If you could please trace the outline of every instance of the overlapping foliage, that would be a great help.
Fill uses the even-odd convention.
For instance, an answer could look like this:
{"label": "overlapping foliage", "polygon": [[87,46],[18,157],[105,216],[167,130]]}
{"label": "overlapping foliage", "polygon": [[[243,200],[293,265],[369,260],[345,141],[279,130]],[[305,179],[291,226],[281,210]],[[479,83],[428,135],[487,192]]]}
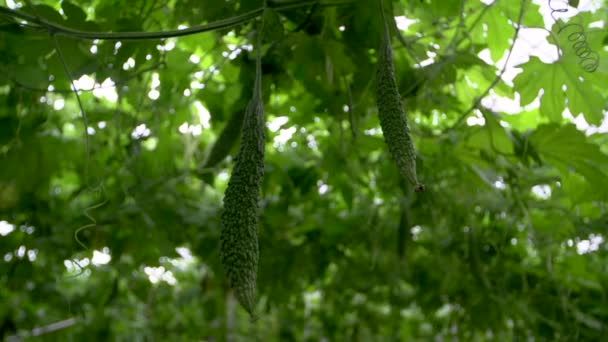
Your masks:
{"label": "overlapping foliage", "polygon": [[[9,2],[15,10],[31,17],[28,23],[3,6],[0,21],[0,336],[45,332],[40,338],[86,340],[227,340],[340,340],[383,341],[458,337],[464,341],[534,337],[540,340],[597,340],[608,335],[608,250],[602,242],[608,228],[608,137],[600,130],[582,131],[581,121],[598,126],[606,122],[608,58],[605,47],[606,32],[588,25],[606,19],[604,11],[584,12],[570,19],[585,26],[588,46],[598,53],[600,64],[593,73],[584,71],[568,32],[558,33],[564,22],[556,22],[546,40],[561,47],[561,59],[551,62],[535,56],[523,60],[512,84],[499,77],[505,69],[490,62],[512,57],[513,40],[525,29],[546,27],[540,10],[548,4],[524,1],[395,1],[387,11],[415,21],[406,28],[402,17],[392,29],[397,78],[418,155],[418,168],[427,192],[417,194],[399,177],[380,132],[373,90],[382,29],[377,1],[268,1],[278,12],[263,51],[263,93],[268,125],[265,173],[260,214],[259,319],[254,327],[229,293],[219,258],[220,213],[223,195],[238,146],[240,127],[255,75],[254,40],[257,19],[247,19],[242,24],[178,38],[158,39],[88,40],[54,30],[44,22],[91,33],[169,31],[248,15],[263,7],[263,1],[149,0],[33,1]],[[515,99],[527,107],[507,113],[480,100],[490,94]],[[69,81],[76,81],[86,120]],[[566,109],[578,119],[579,128],[563,113]],[[59,331],[47,331],[54,322],[64,322]]]}

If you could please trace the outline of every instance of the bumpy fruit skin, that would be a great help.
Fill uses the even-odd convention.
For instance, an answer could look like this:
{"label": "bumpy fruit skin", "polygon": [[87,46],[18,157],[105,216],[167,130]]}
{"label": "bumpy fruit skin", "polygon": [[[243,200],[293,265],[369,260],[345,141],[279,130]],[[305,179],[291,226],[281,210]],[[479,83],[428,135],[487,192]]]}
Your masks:
{"label": "bumpy fruit skin", "polygon": [[224,198],[224,210],[221,216],[222,229],[220,240],[220,256],[229,283],[235,292],[236,298],[252,317],[255,317],[257,271],[259,258],[258,235],[258,205],[260,198],[260,190],[264,174],[265,133],[264,128],[264,107],[261,92],[261,70],[257,69],[253,96],[246,109],[242,130],[241,146],[236,161]]}
{"label": "bumpy fruit skin", "polygon": [[388,27],[385,22],[383,38],[380,50],[376,78],[377,87],[376,89],[377,105],[379,112],[380,123],[386,143],[392,156],[396,163],[401,175],[412,184],[417,192],[424,190],[424,186],[418,182],[416,171],[416,155],[413,143],[411,138],[407,120],[396,82],[394,62]]}

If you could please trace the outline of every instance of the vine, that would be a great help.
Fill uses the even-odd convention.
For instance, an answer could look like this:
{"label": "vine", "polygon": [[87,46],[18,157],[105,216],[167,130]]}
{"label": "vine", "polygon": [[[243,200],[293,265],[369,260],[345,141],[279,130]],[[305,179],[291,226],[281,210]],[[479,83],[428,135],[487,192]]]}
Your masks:
{"label": "vine", "polygon": [[[160,39],[184,36],[217,30],[231,28],[247,22],[263,14],[266,7],[262,7],[240,15],[229,18],[216,21],[208,24],[198,25],[184,29],[149,32],[95,32],[78,30],[45,20],[37,16],[0,6],[0,15],[17,18],[36,25],[22,24],[20,25],[46,29],[49,33],[77,38],[92,40],[98,39],[107,40],[147,40]],[[329,6],[335,6],[347,4],[354,2],[354,0],[346,0],[324,1],[318,0],[298,1],[282,2],[274,6],[269,3],[268,7],[277,11],[285,10],[314,5]]]}

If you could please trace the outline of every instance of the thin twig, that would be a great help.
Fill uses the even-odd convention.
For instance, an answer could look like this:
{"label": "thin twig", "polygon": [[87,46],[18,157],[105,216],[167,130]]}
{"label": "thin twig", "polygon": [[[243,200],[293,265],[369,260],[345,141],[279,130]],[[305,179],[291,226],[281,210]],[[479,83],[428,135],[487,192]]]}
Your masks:
{"label": "thin twig", "polygon": [[88,175],[89,177],[88,168],[89,166],[88,161],[90,154],[90,145],[88,129],[89,127],[88,119],[81,99],[77,89],[74,83],[74,79],[68,67],[56,36],[55,34],[51,34],[60,62],[69,80],[77,100],[83,121],[84,128],[85,142],[86,159],[85,164],[85,175],[84,173],[85,183],[89,182]]}
{"label": "thin twig", "polygon": [[459,117],[459,119],[451,126],[444,130],[443,130],[442,134],[447,133],[460,126],[460,125],[473,110],[478,107],[482,99],[487,96],[492,89],[499,83],[508,66],[509,61],[512,55],[512,52],[521,27],[521,23],[525,12],[525,7],[526,3],[524,0],[521,7],[518,20],[516,24],[515,31],[513,37],[513,42],[510,47],[507,54],[504,64],[500,71],[488,88],[479,96],[476,99],[473,103],[465,113]]}
{"label": "thin twig", "polygon": [[29,331],[25,332],[21,332],[16,335],[8,336],[7,341],[13,342],[22,341],[27,338],[32,337],[37,337],[45,334],[50,333],[71,327],[79,322],[78,318],[73,317],[61,321],[52,323],[45,326],[37,327]]}

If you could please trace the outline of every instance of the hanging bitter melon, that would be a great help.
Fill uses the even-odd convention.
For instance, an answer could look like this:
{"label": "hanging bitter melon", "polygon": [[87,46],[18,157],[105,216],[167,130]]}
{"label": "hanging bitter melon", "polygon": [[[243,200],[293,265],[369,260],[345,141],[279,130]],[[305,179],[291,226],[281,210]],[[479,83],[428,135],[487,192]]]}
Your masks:
{"label": "hanging bitter melon", "polygon": [[383,6],[381,6],[383,23],[383,35],[378,60],[378,64],[376,76],[376,97],[380,123],[385,140],[391,154],[396,163],[401,175],[412,184],[417,192],[424,190],[424,186],[417,180],[416,165],[416,152],[410,134],[407,119],[400,96],[396,80],[393,53],[387,20],[384,11]]}
{"label": "hanging bitter melon", "polygon": [[[260,199],[260,191],[264,173],[265,136],[264,127],[264,106],[261,87],[261,54],[258,50],[256,61],[256,74],[253,95],[246,109],[242,129],[241,145],[229,183],[224,198],[224,209],[221,216],[220,256],[229,284],[234,291],[237,299],[255,320],[256,290],[256,284],[259,255],[258,238],[258,207]],[[261,49],[260,43],[257,48]]]}

